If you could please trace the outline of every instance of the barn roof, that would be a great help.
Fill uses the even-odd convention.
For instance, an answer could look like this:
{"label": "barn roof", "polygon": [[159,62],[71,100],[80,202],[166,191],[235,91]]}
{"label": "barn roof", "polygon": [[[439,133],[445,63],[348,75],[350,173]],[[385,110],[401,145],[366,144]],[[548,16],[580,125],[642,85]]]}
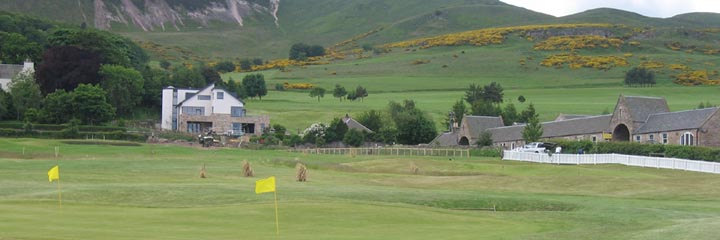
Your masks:
{"label": "barn roof", "polygon": [[[598,116],[592,116],[559,121],[545,122],[541,123],[543,131],[542,138],[551,138],[585,134],[600,133],[608,130],[608,128],[612,115],[600,115]],[[501,142],[522,140],[522,132],[526,124],[513,126],[503,127],[489,129],[493,136],[493,142]]]}
{"label": "barn roof", "polygon": [[645,122],[651,114],[661,113],[665,113],[669,112],[669,108],[665,99],[658,97],[632,96],[624,96],[626,106],[634,122]]}
{"label": "barn roof", "polygon": [[646,123],[642,125],[639,129],[635,131],[636,134],[660,132],[672,131],[688,129],[696,129],[701,127],[712,115],[718,111],[718,108],[706,108],[702,109],[663,113],[653,114],[649,116]]}

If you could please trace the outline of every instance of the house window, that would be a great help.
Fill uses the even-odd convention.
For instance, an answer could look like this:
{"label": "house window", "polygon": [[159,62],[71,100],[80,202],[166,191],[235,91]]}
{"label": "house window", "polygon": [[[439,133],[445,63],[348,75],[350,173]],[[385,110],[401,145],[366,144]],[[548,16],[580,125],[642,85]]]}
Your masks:
{"label": "house window", "polygon": [[667,144],[668,142],[668,135],[667,133],[663,133],[662,136],[662,142],[663,144]]}
{"label": "house window", "polygon": [[694,145],[694,137],[692,133],[688,132],[687,132],[682,135],[680,144],[683,145]]}
{"label": "house window", "polygon": [[641,142],[641,138],[642,140],[641,135],[636,135],[635,138],[636,143],[637,142]]}
{"label": "house window", "polygon": [[194,93],[188,92],[185,93],[185,98],[183,99],[188,99],[194,95]]}
{"label": "house window", "polygon": [[201,132],[201,127],[200,123],[188,123],[187,128],[187,132],[190,133],[197,133]]}
{"label": "house window", "polygon": [[656,142],[654,140],[654,134],[650,134],[648,137],[648,141],[651,143],[652,143]]}
{"label": "house window", "polygon": [[215,98],[220,99],[224,99],[224,92],[217,92],[217,97]]}
{"label": "house window", "polygon": [[245,117],[245,109],[242,107],[231,107],[231,116],[234,117]]}
{"label": "house window", "polygon": [[510,149],[515,149],[515,143],[514,142],[510,144]]}
{"label": "house window", "polygon": [[595,143],[597,142],[597,136],[592,136],[592,142]]}
{"label": "house window", "polygon": [[211,96],[209,95],[198,95],[198,100],[211,100]]}
{"label": "house window", "polygon": [[234,136],[241,135],[242,133],[242,124],[240,123],[232,123],[232,133]]}
{"label": "house window", "polygon": [[193,116],[203,116],[205,112],[204,113],[205,108],[203,107],[182,107],[182,113],[186,115]]}

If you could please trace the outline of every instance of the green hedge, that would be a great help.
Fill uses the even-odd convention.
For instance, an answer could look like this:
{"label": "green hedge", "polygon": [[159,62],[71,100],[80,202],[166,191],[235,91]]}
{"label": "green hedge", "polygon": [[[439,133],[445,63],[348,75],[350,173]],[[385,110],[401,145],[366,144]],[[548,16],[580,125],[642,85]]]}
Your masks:
{"label": "green hedge", "polygon": [[502,148],[495,148],[487,147],[485,148],[471,149],[470,152],[470,156],[487,157],[501,157],[502,155]]}
{"label": "green hedge", "polygon": [[[120,140],[138,142],[145,142],[147,138],[144,134],[128,133],[120,131],[116,131],[112,132],[79,132],[78,136],[74,139],[84,139],[87,137],[92,136],[96,139],[116,140]],[[55,139],[64,139],[62,131],[39,131],[25,132],[24,130],[8,129],[4,129],[0,128],[0,137],[23,137],[32,138]]]}
{"label": "green hedge", "polygon": [[[122,127],[106,126],[93,126],[87,125],[85,126],[80,126],[80,131],[85,132],[111,132],[120,131],[125,132],[126,128]],[[32,124],[32,129],[38,131],[60,131],[67,128],[67,124]],[[0,129],[11,129],[20,130],[24,129],[24,123],[16,122],[0,122]]]}

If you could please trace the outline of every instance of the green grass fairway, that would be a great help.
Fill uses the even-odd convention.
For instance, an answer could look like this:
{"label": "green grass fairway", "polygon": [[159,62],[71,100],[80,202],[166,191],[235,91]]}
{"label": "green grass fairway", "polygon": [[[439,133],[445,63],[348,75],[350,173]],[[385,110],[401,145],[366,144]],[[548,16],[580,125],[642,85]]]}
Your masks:
{"label": "green grass fairway", "polygon": [[[588,166],[559,166],[500,161],[496,159],[477,158],[452,160],[436,157],[313,155],[292,154],[280,151],[252,151],[229,149],[208,149],[155,145],[132,147],[86,145],[67,145],[57,141],[26,139],[0,139],[0,239],[494,239],[715,239],[720,233],[720,175],[608,165]],[[276,175],[278,182],[280,237],[275,236],[273,194],[255,195],[254,180]],[[60,146],[60,157],[63,206],[58,208],[56,184],[47,182],[47,170],[54,165],[53,146]],[[309,182],[300,183],[293,181],[296,158],[309,166]],[[252,178],[241,177],[242,160],[250,161],[257,175]],[[207,166],[208,179],[197,178],[203,164]],[[419,166],[420,175],[410,174],[410,164]],[[455,210],[485,208],[495,206],[499,211]]]}

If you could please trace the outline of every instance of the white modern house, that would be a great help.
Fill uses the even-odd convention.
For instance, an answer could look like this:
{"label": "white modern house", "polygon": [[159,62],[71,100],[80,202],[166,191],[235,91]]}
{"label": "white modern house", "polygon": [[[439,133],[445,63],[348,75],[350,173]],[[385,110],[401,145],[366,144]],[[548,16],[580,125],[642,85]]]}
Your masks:
{"label": "white modern house", "polygon": [[261,135],[270,125],[268,116],[253,116],[247,115],[244,102],[234,96],[224,89],[216,88],[214,83],[202,89],[183,89],[170,86],[163,89],[162,100],[162,107],[161,128],[164,130],[185,132],[192,133],[203,133],[209,130],[213,130],[217,133],[227,133],[235,135],[243,134],[252,135]]}
{"label": "white modern house", "polygon": [[25,61],[23,65],[9,64],[0,64],[0,88],[6,92],[10,91],[9,90],[9,86],[13,78],[20,73],[33,74],[34,72],[34,63],[30,61]]}

